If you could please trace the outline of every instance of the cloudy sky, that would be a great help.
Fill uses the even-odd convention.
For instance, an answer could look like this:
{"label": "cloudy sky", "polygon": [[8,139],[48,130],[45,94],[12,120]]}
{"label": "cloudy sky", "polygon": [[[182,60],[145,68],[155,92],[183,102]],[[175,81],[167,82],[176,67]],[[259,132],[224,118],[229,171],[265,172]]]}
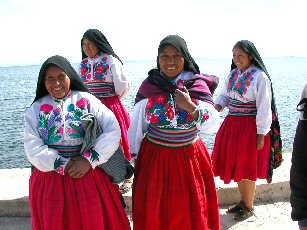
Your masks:
{"label": "cloudy sky", "polygon": [[102,31],[108,39],[116,53],[120,56],[122,60],[155,59],[159,42],[166,36],[170,34],[177,34],[185,39],[193,58],[207,58],[232,57],[231,49],[237,40],[247,39],[253,42],[263,57],[298,56],[307,57],[307,32],[306,28],[307,16],[307,0],[129,0],[83,0],[0,0],[0,16],[1,30],[0,41],[1,47],[0,66],[40,64],[48,57],[57,54],[64,56],[72,62],[79,62],[81,58],[80,41],[83,34],[88,28],[96,28]]}

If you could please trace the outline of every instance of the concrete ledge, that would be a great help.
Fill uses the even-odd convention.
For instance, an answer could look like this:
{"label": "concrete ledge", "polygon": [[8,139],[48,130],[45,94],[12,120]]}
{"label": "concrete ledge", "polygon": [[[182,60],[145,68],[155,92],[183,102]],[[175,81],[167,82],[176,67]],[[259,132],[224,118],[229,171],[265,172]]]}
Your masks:
{"label": "concrete ledge", "polygon": [[[17,217],[25,217],[30,216],[29,200],[28,196],[29,186],[30,168],[24,168],[22,169],[4,169],[0,170],[0,216]],[[281,166],[274,171],[273,180],[272,184],[267,184],[265,180],[257,180],[257,187],[255,203],[268,203],[273,202],[279,199],[289,200],[290,194],[290,188],[289,184],[291,160],[291,154],[285,154],[285,160]],[[220,206],[224,206],[234,204],[240,200],[240,195],[236,183],[232,182],[226,185],[216,177],[215,181],[218,193]],[[129,215],[131,213],[132,201],[131,192],[123,195],[127,206],[126,210]]]}

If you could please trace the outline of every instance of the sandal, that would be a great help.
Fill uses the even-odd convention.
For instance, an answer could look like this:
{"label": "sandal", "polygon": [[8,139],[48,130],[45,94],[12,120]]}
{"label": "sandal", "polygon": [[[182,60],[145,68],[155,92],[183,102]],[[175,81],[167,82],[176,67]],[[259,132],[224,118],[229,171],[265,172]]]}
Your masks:
{"label": "sandal", "polygon": [[225,212],[228,213],[236,213],[244,209],[245,205],[246,204],[242,201],[239,202],[239,203],[232,207],[228,208],[229,209]]}
{"label": "sandal", "polygon": [[254,215],[256,214],[254,214],[254,210],[253,208],[249,209],[246,207],[244,207],[241,211],[237,212],[233,218],[233,219],[237,221],[241,221],[245,220]]}
{"label": "sandal", "polygon": [[119,189],[120,189],[121,194],[124,194],[128,192],[132,189],[132,179],[125,179],[123,183],[120,187]]}

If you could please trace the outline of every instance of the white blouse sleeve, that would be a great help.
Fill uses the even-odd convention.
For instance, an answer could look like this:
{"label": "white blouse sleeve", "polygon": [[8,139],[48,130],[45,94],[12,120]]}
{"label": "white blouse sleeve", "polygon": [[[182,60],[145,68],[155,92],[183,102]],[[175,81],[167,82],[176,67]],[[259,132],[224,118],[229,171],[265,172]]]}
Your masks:
{"label": "white blouse sleeve", "polygon": [[261,71],[257,77],[257,81],[255,91],[256,103],[257,111],[256,120],[257,130],[257,134],[262,134],[266,135],[270,130],[271,125],[272,121],[272,117],[271,102],[272,98],[271,91],[271,85],[270,81],[264,72]]}
{"label": "white blouse sleeve", "polygon": [[220,123],[221,121],[219,112],[215,109],[213,105],[206,102],[200,101],[199,102],[198,107],[200,108],[199,117],[196,123],[196,127],[202,132],[211,133],[217,132],[220,126]]}
{"label": "white blouse sleeve", "polygon": [[48,145],[45,145],[43,141],[40,137],[37,127],[38,127],[38,122],[39,106],[36,102],[26,111],[25,118],[25,126],[24,143],[24,147],[26,155],[31,164],[41,171],[46,172],[54,170],[54,164],[56,160],[60,160],[62,163],[62,171],[56,171],[64,175],[64,170],[66,165],[70,159],[68,158],[64,158],[59,155],[57,150],[48,147]]}
{"label": "white blouse sleeve", "polygon": [[125,72],[122,63],[116,58],[112,58],[113,62],[111,66],[111,70],[113,77],[113,81],[116,95],[118,95],[119,99],[121,99],[127,95],[129,93],[130,89],[130,84],[131,86],[130,80]]}
{"label": "white blouse sleeve", "polygon": [[110,110],[103,104],[97,99],[91,95],[90,101],[91,105],[91,111],[95,116],[103,132],[96,140],[95,145],[94,143],[93,150],[98,153],[98,157],[94,161],[92,156],[84,154],[84,157],[88,159],[94,169],[98,165],[104,163],[112,156],[119,146],[121,136],[121,132],[120,127],[114,113]]}
{"label": "white blouse sleeve", "polygon": [[215,104],[217,104],[221,105],[223,109],[226,107],[230,106],[229,105],[230,98],[227,91],[228,83],[230,75],[225,79],[224,83],[221,93],[214,101]]}
{"label": "white blouse sleeve", "polygon": [[148,99],[144,99],[135,104],[132,117],[132,121],[129,129],[128,132],[130,143],[131,152],[134,154],[138,154],[144,136],[148,129],[148,125],[150,125],[146,122],[145,115],[145,108],[148,101]]}

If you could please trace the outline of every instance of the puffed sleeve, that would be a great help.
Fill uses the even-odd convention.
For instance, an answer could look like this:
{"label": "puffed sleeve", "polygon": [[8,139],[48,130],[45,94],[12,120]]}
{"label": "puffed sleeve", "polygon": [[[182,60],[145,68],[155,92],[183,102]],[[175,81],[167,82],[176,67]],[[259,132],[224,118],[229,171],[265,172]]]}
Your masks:
{"label": "puffed sleeve", "polygon": [[145,110],[148,100],[149,99],[144,99],[135,104],[133,111],[132,120],[128,133],[130,142],[130,144],[131,151],[134,155],[138,154],[144,136],[148,129],[148,123],[146,122],[145,115]]}
{"label": "puffed sleeve", "polygon": [[199,112],[199,116],[196,122],[196,126],[200,131],[208,133],[212,133],[217,132],[220,126],[220,123],[221,121],[219,112],[215,109],[213,105],[206,102],[200,101],[198,101],[198,106],[200,110]]}
{"label": "puffed sleeve", "polygon": [[223,109],[226,107],[230,106],[229,105],[230,98],[227,91],[228,83],[230,76],[230,74],[224,81],[223,87],[221,92],[219,96],[214,100],[214,103],[217,104],[221,105]]}
{"label": "puffed sleeve", "polygon": [[65,167],[70,159],[68,158],[64,158],[59,155],[57,150],[48,147],[48,145],[45,145],[43,141],[40,137],[37,127],[38,127],[38,121],[39,107],[38,103],[34,103],[26,112],[25,117],[25,126],[24,143],[24,147],[26,155],[31,164],[41,171],[44,172],[52,171],[53,170],[63,175],[64,175]]}
{"label": "puffed sleeve", "polygon": [[111,71],[113,75],[113,81],[116,95],[118,95],[119,99],[121,99],[127,95],[129,93],[130,89],[130,84],[131,86],[130,80],[124,70],[124,68],[122,64],[118,59],[114,58],[113,57],[113,62],[111,66]]}
{"label": "puffed sleeve", "polygon": [[89,99],[91,106],[90,112],[93,113],[103,131],[99,137],[97,138],[91,151],[83,154],[83,155],[91,164],[93,169],[100,164],[104,163],[112,156],[119,146],[121,136],[121,132],[120,127],[114,113],[110,110],[96,98],[93,96],[88,94]]}
{"label": "puffed sleeve", "polygon": [[262,134],[266,135],[270,130],[271,125],[272,121],[272,117],[271,102],[272,98],[271,91],[271,85],[270,81],[267,76],[262,70],[257,77],[256,89],[255,90],[256,103],[257,111],[256,120],[257,130],[257,134]]}

